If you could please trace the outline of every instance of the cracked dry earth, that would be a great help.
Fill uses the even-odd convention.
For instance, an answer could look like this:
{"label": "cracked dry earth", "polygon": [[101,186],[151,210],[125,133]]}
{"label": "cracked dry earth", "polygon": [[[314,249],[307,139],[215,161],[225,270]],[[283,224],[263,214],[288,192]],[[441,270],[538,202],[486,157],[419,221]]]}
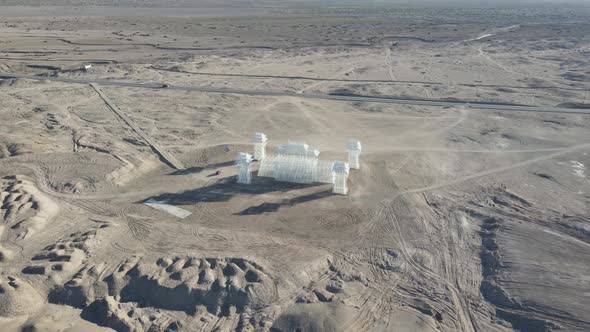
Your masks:
{"label": "cracked dry earth", "polygon": [[[590,138],[590,115],[480,110],[468,107],[430,107],[299,98],[200,93],[169,89],[149,89],[64,83],[47,80],[5,79],[0,84],[0,331],[514,331],[590,331]],[[206,19],[198,26],[182,19],[111,17],[106,21],[117,29],[105,28],[96,17],[77,21],[67,18],[7,19],[0,31],[11,42],[3,46],[9,54],[0,58],[0,71],[92,79],[109,79],[271,89],[318,93],[341,91],[412,95],[437,99],[452,96],[556,106],[565,101],[582,103],[588,84],[561,76],[583,67],[583,52],[589,50],[587,36],[563,37],[577,29],[567,24],[499,24],[494,28],[465,23],[420,26],[337,17],[329,21],[310,15],[283,18],[293,27],[279,39],[303,43],[292,49],[266,35],[276,20],[239,18],[220,20]],[[249,140],[256,130],[269,135],[268,151],[290,139],[305,141],[321,150],[321,159],[345,159],[345,139],[355,136],[364,143],[360,169],[350,171],[348,196],[333,195],[329,184],[296,185],[254,176],[252,185],[237,185],[234,161],[239,151],[253,152]],[[192,213],[184,219],[142,204],[151,199],[165,202]],[[362,40],[395,29],[410,39],[371,39],[371,45],[356,45]],[[392,87],[381,80],[452,82],[438,85],[403,84]],[[236,48],[238,31],[247,31],[248,44],[267,47]],[[103,57],[117,62],[96,62],[87,73],[70,69]],[[288,76],[295,72],[316,78],[310,82]],[[188,37],[200,40],[206,47],[186,46]],[[515,56],[513,46],[518,44],[529,51]],[[42,54],[29,55],[44,40]],[[556,50],[557,42],[573,47]],[[329,31],[329,37],[310,32]],[[137,24],[146,31],[135,35]],[[121,43],[121,35],[135,44]],[[165,160],[172,157],[178,170]]]}

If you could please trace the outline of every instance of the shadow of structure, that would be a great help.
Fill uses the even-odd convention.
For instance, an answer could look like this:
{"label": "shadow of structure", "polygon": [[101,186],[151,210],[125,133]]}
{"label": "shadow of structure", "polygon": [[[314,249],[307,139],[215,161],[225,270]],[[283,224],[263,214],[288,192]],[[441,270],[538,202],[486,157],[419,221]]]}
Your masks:
{"label": "shadow of structure", "polygon": [[175,171],[169,174],[170,175],[187,175],[191,174],[198,173],[207,169],[212,170],[216,168],[226,167],[230,166],[235,165],[235,161],[225,161],[227,162],[222,162],[214,164],[203,166],[195,166],[185,169]]}
{"label": "shadow of structure", "polygon": [[[286,192],[292,190],[303,189],[325,185],[321,183],[301,184],[285,182],[279,182],[271,178],[256,177],[252,173],[252,180],[251,184],[240,184],[236,182],[237,177],[233,176],[220,179],[220,181],[214,184],[177,193],[166,193],[150,197],[137,203],[143,203],[150,200],[162,201],[172,205],[189,205],[204,202],[226,202],[236,195],[255,195],[264,194],[272,192]],[[300,198],[296,198],[291,200],[296,202]]]}
{"label": "shadow of structure", "polygon": [[307,202],[327,197],[333,195],[332,189],[327,190],[310,194],[301,196],[295,198],[282,200],[276,203],[269,203],[265,202],[257,206],[253,206],[234,214],[237,215],[258,215],[266,213],[277,212],[281,207],[288,206],[293,206],[298,204]]}

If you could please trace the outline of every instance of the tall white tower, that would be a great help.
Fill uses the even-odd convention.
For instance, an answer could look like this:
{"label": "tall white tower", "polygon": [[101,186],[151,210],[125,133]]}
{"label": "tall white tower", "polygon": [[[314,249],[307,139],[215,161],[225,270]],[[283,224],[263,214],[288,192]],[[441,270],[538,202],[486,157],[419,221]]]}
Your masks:
{"label": "tall white tower", "polygon": [[347,185],[347,181],[349,173],[350,168],[348,163],[341,161],[335,161],[332,168],[332,171],[334,175],[334,182],[333,193],[344,195],[346,195],[348,190]]}
{"label": "tall white tower", "polygon": [[253,160],[251,155],[247,153],[240,152],[236,161],[238,175],[237,180],[238,183],[247,184],[251,184],[251,174],[250,165]]}
{"label": "tall white tower", "polygon": [[361,143],[359,140],[355,139],[350,139],[347,144],[348,158],[348,162],[350,166],[350,168],[354,169],[358,169],[360,168],[360,164],[359,159],[361,152],[362,148]]}
{"label": "tall white tower", "polygon": [[265,152],[267,140],[267,136],[263,133],[257,132],[254,136],[252,142],[254,145],[254,160],[263,160],[265,157]]}

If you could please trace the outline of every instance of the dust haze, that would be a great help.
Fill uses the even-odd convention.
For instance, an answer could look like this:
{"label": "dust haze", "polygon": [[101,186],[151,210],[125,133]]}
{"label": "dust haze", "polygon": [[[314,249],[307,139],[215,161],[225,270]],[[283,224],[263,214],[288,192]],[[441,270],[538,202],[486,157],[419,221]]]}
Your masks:
{"label": "dust haze", "polygon": [[[524,1],[514,2],[292,1],[5,1],[0,1],[0,331],[590,331],[590,123],[590,7],[586,2]],[[268,135],[267,154],[290,140],[304,142],[320,150],[322,160],[347,160],[346,139],[359,138],[363,147],[359,169],[350,170],[347,195],[333,194],[331,183],[294,184],[256,175],[261,162],[252,162],[252,184],[237,184],[236,158],[240,152],[253,153],[252,138],[257,131]]]}

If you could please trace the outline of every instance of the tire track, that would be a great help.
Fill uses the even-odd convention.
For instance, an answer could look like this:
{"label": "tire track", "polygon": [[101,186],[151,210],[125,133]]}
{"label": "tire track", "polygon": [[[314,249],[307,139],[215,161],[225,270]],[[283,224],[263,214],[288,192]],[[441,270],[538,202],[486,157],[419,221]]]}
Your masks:
{"label": "tire track", "polygon": [[119,117],[148,144],[157,155],[167,164],[176,169],[180,170],[184,169],[184,166],[150,137],[149,135],[140,128],[120,109],[101,91],[97,84],[91,82],[90,85],[99,95],[111,110]]}
{"label": "tire track", "polygon": [[[364,230],[359,230],[360,235],[366,236],[369,229],[375,227],[386,227],[378,225],[380,220],[389,220],[390,227],[394,230],[394,239],[400,243],[400,252],[413,270],[419,274],[431,279],[443,282],[448,291],[451,298],[452,311],[442,310],[437,305],[432,306],[441,312],[454,312],[458,323],[458,329],[465,331],[477,331],[477,326],[471,317],[474,317],[469,305],[464,298],[460,297],[456,285],[424,268],[417,262],[408,251],[408,244],[404,241],[403,233],[391,204],[396,200],[406,194],[417,193],[441,188],[451,185],[488,175],[507,170],[528,165],[540,161],[552,158],[580,149],[590,147],[590,144],[582,144],[539,157],[531,159],[521,162],[476,173],[456,179],[420,188],[405,190],[398,193],[391,199],[382,203],[382,207]],[[387,228],[377,229],[381,232],[386,232]]]}
{"label": "tire track", "polygon": [[393,68],[391,60],[392,53],[391,48],[387,47],[386,50],[385,61],[384,59],[385,64],[388,69],[388,74],[391,80],[394,81],[398,81],[398,80],[393,71]]}
{"label": "tire track", "polygon": [[[433,100],[414,97],[412,98],[407,97],[403,98],[398,96],[379,96],[329,93],[331,94],[295,93],[288,91],[258,90],[227,88],[207,86],[168,86],[170,90],[199,92],[206,93],[247,95],[255,96],[296,97],[303,98],[354,102],[373,103],[395,104],[442,107],[463,105],[475,109],[493,111],[529,112],[575,114],[590,114],[590,110],[582,108],[548,107],[544,106],[524,105],[508,103],[504,103],[482,102],[474,100],[453,100],[439,99]],[[43,77],[9,73],[0,73],[0,78],[14,79],[18,78],[40,80],[42,79],[68,83],[85,84],[98,84],[133,88],[156,89],[161,89],[161,84],[150,83],[128,82],[102,79],[94,80],[72,78],[56,77]]]}

